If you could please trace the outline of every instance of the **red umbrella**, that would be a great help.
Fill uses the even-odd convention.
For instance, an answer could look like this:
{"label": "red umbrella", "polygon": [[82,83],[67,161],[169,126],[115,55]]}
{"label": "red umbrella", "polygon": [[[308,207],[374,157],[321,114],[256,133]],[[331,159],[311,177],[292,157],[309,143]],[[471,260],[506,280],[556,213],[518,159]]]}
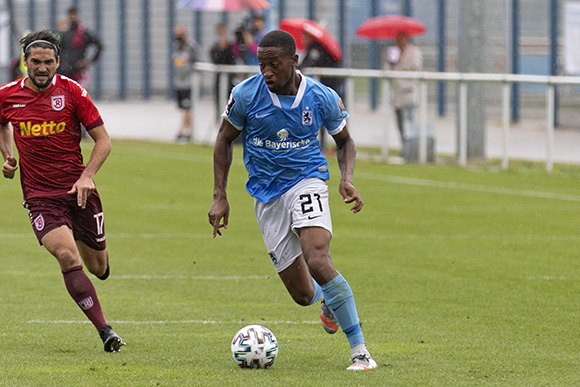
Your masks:
{"label": "red umbrella", "polygon": [[326,29],[314,21],[303,18],[288,18],[280,20],[280,29],[288,32],[293,36],[296,41],[297,47],[300,50],[304,48],[304,44],[302,40],[302,33],[305,32],[311,36],[322,46],[327,50],[332,57],[338,61],[342,60],[342,51],[338,42],[334,36],[329,33]]}
{"label": "red umbrella", "polygon": [[411,36],[415,36],[422,35],[426,30],[426,26],[417,19],[400,15],[388,15],[375,17],[365,20],[359,27],[356,32],[357,36],[365,37],[373,40],[384,39],[394,39],[399,32],[404,32]]}
{"label": "red umbrella", "polygon": [[269,8],[270,5],[267,0],[180,0],[177,5],[177,8],[187,8],[200,11],[214,11],[218,12],[242,10],[261,10]]}

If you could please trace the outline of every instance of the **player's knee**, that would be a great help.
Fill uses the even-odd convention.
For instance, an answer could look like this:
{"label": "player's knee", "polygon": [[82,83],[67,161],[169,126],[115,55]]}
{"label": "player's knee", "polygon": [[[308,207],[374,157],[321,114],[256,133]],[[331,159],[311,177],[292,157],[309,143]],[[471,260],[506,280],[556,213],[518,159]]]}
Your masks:
{"label": "player's knee", "polygon": [[106,275],[108,270],[108,261],[103,261],[96,260],[89,262],[85,262],[87,268],[90,273],[100,278],[101,277]]}
{"label": "player's knee", "polygon": [[79,256],[76,252],[64,247],[57,249],[54,253],[54,255],[58,261],[62,269],[64,270],[68,269],[72,267],[81,265],[81,260]]}
{"label": "player's knee", "polygon": [[312,300],[313,295],[308,292],[304,291],[296,291],[291,294],[291,295],[293,299],[298,305],[303,306],[308,306]]}
{"label": "player's knee", "polygon": [[331,259],[329,250],[328,246],[324,245],[316,245],[303,250],[304,257],[310,269],[318,267],[324,267],[330,265]]}

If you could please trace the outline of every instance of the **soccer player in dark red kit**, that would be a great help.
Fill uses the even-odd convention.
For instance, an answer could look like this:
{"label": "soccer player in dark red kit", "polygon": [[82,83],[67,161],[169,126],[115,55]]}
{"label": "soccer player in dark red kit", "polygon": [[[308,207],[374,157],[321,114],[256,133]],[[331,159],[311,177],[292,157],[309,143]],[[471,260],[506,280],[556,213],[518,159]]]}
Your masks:
{"label": "soccer player in dark red kit", "polygon": [[[68,292],[99,332],[106,352],[117,352],[125,343],[113,330],[104,317],[94,286],[83,270],[83,262],[90,273],[103,280],[109,276],[109,258],[106,249],[103,210],[93,178],[110,153],[111,143],[99,112],[85,89],[73,80],[61,75],[55,75],[59,64],[59,40],[49,31],[38,31],[27,35],[20,41],[24,54],[24,61],[28,71],[28,76],[20,80],[8,83],[0,87],[0,150],[4,158],[2,173],[5,178],[12,179],[18,167],[16,159],[13,155],[13,138],[19,155],[20,177],[25,207],[28,212],[37,240],[58,260]],[[80,147],[82,123],[95,143],[88,164],[84,165]]]}

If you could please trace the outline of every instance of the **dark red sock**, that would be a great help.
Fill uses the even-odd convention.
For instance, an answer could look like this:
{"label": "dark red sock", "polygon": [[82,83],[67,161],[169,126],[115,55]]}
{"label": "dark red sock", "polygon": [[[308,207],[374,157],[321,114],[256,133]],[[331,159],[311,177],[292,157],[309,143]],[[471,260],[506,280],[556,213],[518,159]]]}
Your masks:
{"label": "dark red sock", "polygon": [[108,325],[103,314],[94,286],[88,277],[82,269],[82,266],[77,266],[62,272],[66,288],[71,296],[88,318],[94,325],[98,331],[104,326]]}

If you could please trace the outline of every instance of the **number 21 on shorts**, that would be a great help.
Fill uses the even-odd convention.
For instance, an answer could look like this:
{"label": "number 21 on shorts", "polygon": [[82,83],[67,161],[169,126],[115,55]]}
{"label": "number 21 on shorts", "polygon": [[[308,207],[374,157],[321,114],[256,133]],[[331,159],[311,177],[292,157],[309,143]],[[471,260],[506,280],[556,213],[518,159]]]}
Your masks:
{"label": "number 21 on shorts", "polygon": [[313,219],[322,216],[323,211],[324,212],[320,194],[316,193],[308,193],[306,194],[301,194],[299,197],[300,202],[303,215],[308,215],[308,219]]}

